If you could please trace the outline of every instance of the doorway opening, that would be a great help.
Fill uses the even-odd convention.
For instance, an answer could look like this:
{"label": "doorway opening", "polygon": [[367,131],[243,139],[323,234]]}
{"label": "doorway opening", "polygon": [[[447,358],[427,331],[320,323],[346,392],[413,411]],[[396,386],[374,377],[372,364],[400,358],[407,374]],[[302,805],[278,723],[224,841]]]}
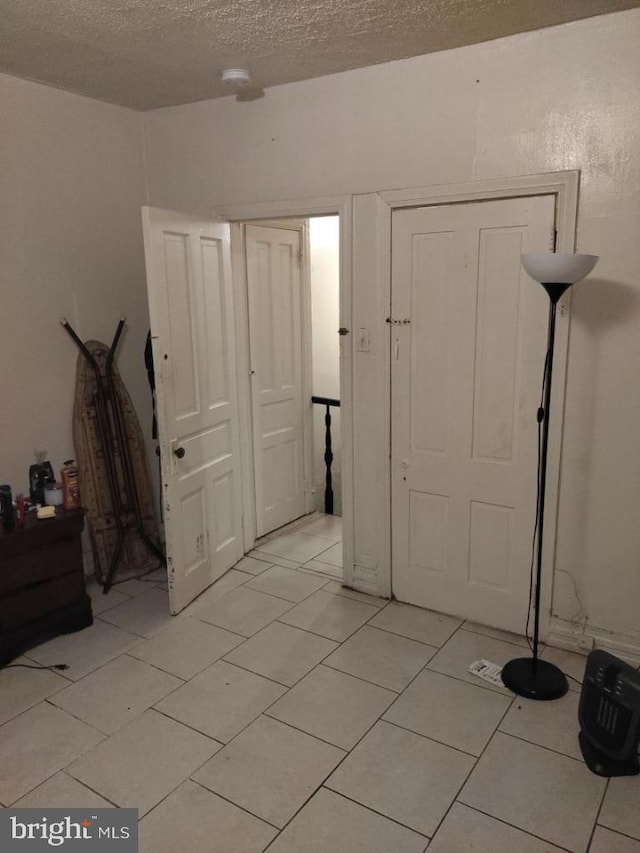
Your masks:
{"label": "doorway opening", "polygon": [[342,460],[340,378],[340,223],[338,215],[243,222],[241,226],[243,251],[242,258],[246,282],[246,323],[249,386],[247,390],[247,443],[251,450],[245,478],[250,494],[244,515],[254,523],[252,539],[259,540],[313,513],[341,516],[342,508]]}
{"label": "doorway opening", "polygon": [[[313,200],[301,209],[293,205],[255,206],[221,212],[227,221],[151,208],[143,210],[150,313],[154,359],[159,366],[158,411],[171,613],[178,612],[267,537],[314,512],[311,270],[309,233],[311,217],[339,214],[340,321],[350,325],[350,199]],[[347,404],[351,393],[349,338],[341,337],[339,365]],[[337,501],[347,512],[347,528],[351,522],[350,476],[346,476]],[[350,473],[349,451],[351,444],[347,437],[341,454],[332,441],[334,473],[341,473],[340,457],[347,456],[346,473]],[[342,434],[350,435],[350,405],[341,410]],[[346,535],[346,578],[353,560]],[[251,236],[254,251],[246,251]]]}
{"label": "doorway opening", "polygon": [[313,507],[318,512],[342,517],[342,448],[340,370],[340,297],[339,216],[309,218],[309,236],[311,308],[313,429],[313,465],[312,469]]}

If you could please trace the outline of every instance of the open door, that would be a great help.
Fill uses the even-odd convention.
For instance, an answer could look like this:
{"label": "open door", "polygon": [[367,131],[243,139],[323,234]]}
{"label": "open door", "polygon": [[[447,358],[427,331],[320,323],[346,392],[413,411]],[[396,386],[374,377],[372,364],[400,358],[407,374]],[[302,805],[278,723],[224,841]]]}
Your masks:
{"label": "open door", "polygon": [[306,511],[305,452],[305,408],[310,406],[310,393],[306,387],[304,366],[307,355],[303,342],[302,255],[302,233],[300,229],[247,224],[245,230],[249,317],[257,534],[260,537],[304,515]]}
{"label": "open door", "polygon": [[171,613],[177,613],[243,556],[241,478],[229,225],[182,214],[146,207],[142,208],[147,281],[156,382],[164,517]]}

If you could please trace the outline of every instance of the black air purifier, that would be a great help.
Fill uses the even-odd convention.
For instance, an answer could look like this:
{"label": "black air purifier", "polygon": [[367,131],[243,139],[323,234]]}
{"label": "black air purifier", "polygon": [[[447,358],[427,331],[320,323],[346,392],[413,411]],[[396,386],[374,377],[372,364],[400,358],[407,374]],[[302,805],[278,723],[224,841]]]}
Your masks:
{"label": "black air purifier", "polygon": [[595,650],[588,655],[579,707],[579,741],[583,757],[590,770],[596,774],[605,777],[640,774],[640,673],[622,660],[602,650]]}

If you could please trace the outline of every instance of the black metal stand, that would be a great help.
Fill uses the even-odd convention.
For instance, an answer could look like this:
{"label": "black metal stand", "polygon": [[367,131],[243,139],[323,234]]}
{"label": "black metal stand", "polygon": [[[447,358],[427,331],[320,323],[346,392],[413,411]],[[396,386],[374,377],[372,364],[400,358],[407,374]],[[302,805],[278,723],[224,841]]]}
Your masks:
{"label": "black metal stand", "polygon": [[[166,566],[166,558],[159,544],[154,541],[145,530],[121,405],[113,379],[113,360],[125,323],[123,316],[119,322],[106,361],[105,374],[103,374],[97,361],[65,318],[60,322],[86,358],[94,372],[96,380],[96,391],[94,401],[96,409],[96,420],[103,450],[109,490],[113,507],[118,539],[105,578],[103,593],[107,594],[112,585],[117,565],[123,548],[127,527],[124,520],[127,513],[133,509],[136,532],[152,553]],[[116,450],[119,456],[123,483],[120,483],[115,457]]]}
{"label": "black metal stand", "polygon": [[537,560],[536,567],[534,618],[533,657],[513,659],[503,667],[501,675],[504,685],[517,694],[534,700],[550,700],[562,697],[569,690],[566,678],[560,669],[550,662],[540,660],[538,655],[543,533],[544,521],[550,405],[557,302],[570,285],[561,283],[544,283],[543,285],[550,298],[547,353],[545,363],[543,407],[538,411],[538,422],[542,424],[542,433],[538,498],[538,519],[536,553]]}

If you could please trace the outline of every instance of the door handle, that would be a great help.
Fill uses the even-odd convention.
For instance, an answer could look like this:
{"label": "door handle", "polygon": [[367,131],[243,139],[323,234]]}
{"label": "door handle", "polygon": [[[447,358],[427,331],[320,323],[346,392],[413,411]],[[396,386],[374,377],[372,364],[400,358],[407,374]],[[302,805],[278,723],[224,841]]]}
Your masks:
{"label": "door handle", "polygon": [[182,459],[185,455],[186,453],[185,449],[182,447],[178,447],[173,449],[173,452],[178,459]]}

